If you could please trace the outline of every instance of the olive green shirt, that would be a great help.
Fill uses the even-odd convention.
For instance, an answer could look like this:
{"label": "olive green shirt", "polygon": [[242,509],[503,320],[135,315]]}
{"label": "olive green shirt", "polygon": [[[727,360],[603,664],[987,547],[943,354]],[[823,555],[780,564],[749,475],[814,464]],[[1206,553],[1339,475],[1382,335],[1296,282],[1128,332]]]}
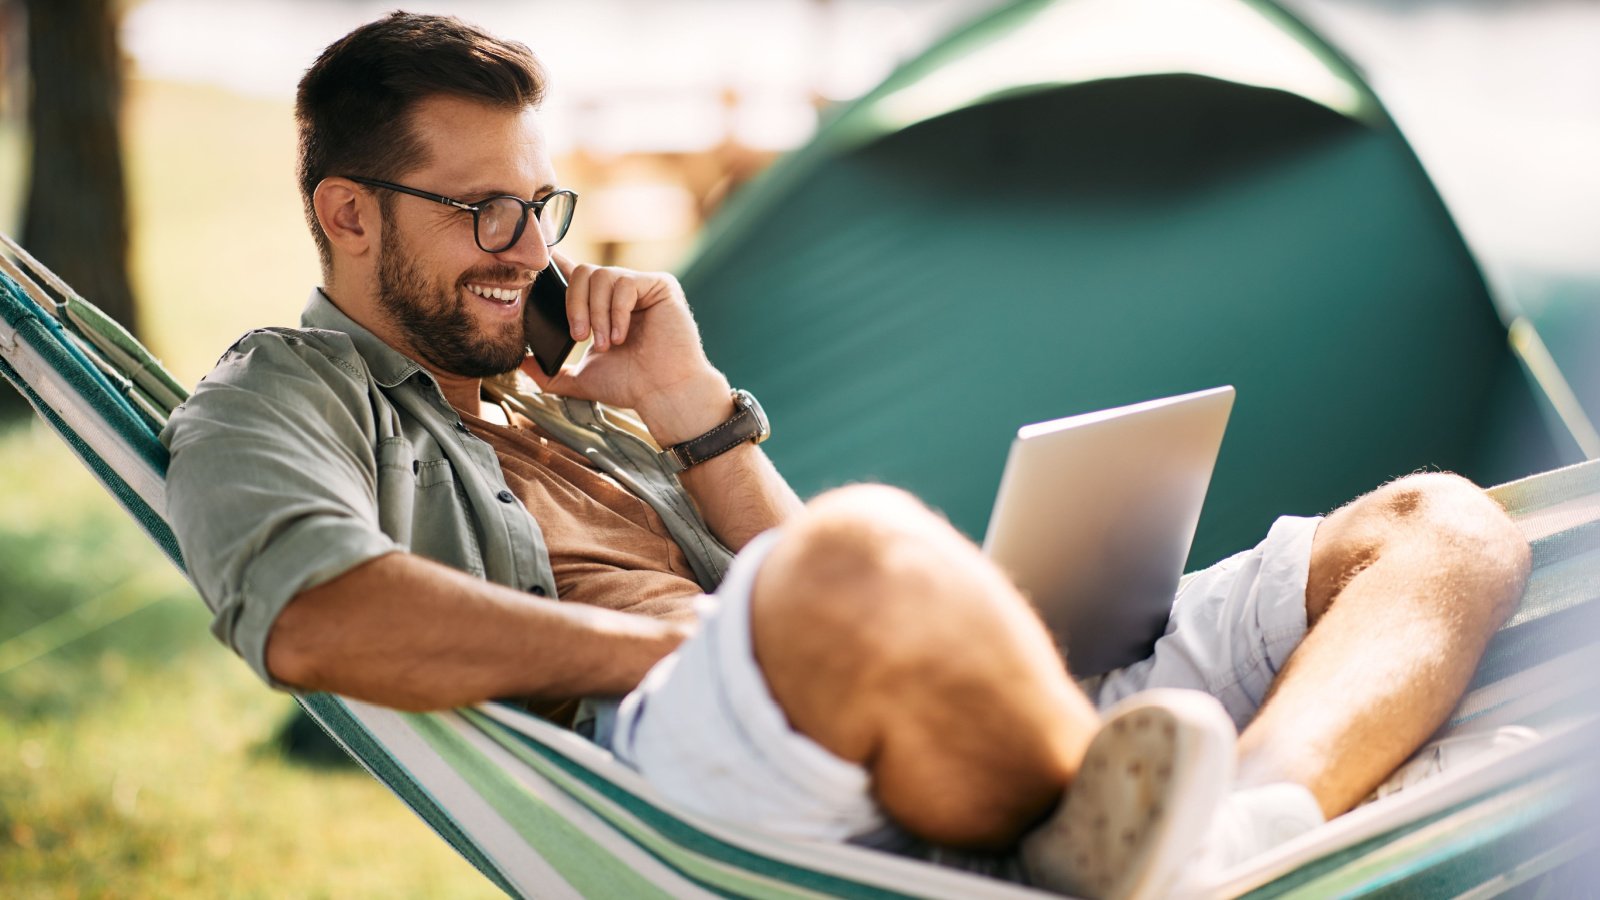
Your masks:
{"label": "olive green shirt", "polygon": [[[284,606],[300,592],[333,579],[364,562],[393,552],[410,552],[553,602],[557,595],[540,526],[508,488],[493,448],[469,431],[428,372],[349,318],[317,289],[302,314],[302,327],[252,330],[231,347],[170,420],[160,435],[170,452],[166,511],[192,579],[215,616],[211,630],[275,687],[264,662],[268,634]],[[528,377],[514,373],[485,383],[485,391],[527,417],[652,506],[685,552],[700,585],[709,592],[721,579],[732,555],[708,530],[679,481],[657,458],[658,449],[636,417],[613,407],[540,393]]]}

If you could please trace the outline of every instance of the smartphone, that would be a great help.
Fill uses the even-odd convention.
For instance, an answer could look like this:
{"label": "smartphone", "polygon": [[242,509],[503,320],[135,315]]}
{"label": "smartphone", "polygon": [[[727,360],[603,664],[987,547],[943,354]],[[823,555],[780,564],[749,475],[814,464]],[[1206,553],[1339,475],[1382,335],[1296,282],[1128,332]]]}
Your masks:
{"label": "smartphone", "polygon": [[567,282],[553,261],[534,281],[524,311],[525,342],[528,351],[532,353],[544,375],[552,377],[558,373],[570,355],[576,343],[572,338],[566,310]]}

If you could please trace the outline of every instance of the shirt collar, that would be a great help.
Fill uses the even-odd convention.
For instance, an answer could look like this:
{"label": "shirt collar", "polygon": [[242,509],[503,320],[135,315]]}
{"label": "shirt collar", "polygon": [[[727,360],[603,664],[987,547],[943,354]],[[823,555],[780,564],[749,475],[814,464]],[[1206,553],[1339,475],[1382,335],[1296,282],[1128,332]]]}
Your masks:
{"label": "shirt collar", "polygon": [[357,351],[365,361],[376,382],[383,387],[392,388],[419,371],[421,367],[418,363],[396,350],[344,313],[318,288],[314,288],[301,315],[301,322],[304,327],[336,331],[349,335]]}

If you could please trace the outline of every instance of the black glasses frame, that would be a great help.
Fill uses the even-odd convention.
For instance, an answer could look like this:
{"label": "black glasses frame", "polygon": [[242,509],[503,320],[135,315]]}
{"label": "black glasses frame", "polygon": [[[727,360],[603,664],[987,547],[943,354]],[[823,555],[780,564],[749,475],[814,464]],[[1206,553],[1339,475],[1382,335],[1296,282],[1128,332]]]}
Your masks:
{"label": "black glasses frame", "polygon": [[[449,206],[473,214],[475,244],[486,253],[500,253],[515,245],[523,235],[530,213],[542,219],[541,213],[545,206],[559,195],[571,196],[574,212],[578,195],[575,191],[563,189],[554,191],[541,200],[525,200],[512,195],[499,195],[485,199],[478,204],[471,204],[449,197],[386,181],[354,176],[347,176],[351,181],[368,186],[399,192]],[[483,207],[490,203],[502,199],[508,199],[522,206],[523,214],[519,219],[510,239],[503,246],[493,249],[484,245],[480,234],[480,217]],[[549,241],[545,246],[554,246],[563,239],[570,225],[572,215],[569,211],[566,221],[562,223],[561,231],[553,241]]]}

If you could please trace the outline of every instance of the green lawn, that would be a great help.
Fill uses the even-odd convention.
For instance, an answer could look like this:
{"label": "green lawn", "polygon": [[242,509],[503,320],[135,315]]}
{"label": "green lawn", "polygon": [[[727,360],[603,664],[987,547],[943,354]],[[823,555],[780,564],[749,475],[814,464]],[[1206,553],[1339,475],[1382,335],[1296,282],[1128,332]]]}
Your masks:
{"label": "green lawn", "polygon": [[208,371],[222,351],[244,330],[266,324],[295,325],[310,288],[320,281],[315,249],[308,233],[294,179],[295,145],[291,108],[288,104],[242,98],[216,88],[135,81],[130,86],[127,110],[126,162],[134,220],[131,268],[140,309],[140,335],[184,383],[191,384]]}
{"label": "green lawn", "polygon": [[[487,897],[499,894],[372,778],[354,769],[309,766],[286,759],[274,741],[294,704],[267,689],[208,633],[209,615],[195,593],[53,435],[29,421],[0,426],[0,892],[10,897]],[[128,106],[128,161],[135,217],[134,273],[144,336],[187,384],[196,381],[237,334],[253,324],[293,322],[317,271],[292,181],[292,126],[287,105],[244,100],[210,89],[136,82]],[[0,129],[0,187],[21,182],[20,139]]]}

